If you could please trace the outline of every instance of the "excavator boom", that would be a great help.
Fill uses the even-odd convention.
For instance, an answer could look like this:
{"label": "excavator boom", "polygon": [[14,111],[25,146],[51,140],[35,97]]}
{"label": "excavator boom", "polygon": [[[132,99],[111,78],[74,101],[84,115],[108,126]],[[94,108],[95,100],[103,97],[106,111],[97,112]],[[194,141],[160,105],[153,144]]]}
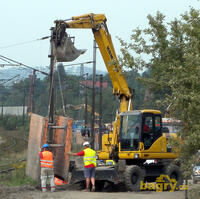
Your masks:
{"label": "excavator boom", "polygon": [[[65,29],[69,28],[82,29],[92,29],[94,36],[105,63],[107,69],[113,85],[113,91],[114,95],[121,97],[123,96],[126,97],[126,101],[130,101],[129,100],[132,96],[132,95],[129,88],[127,83],[123,75],[122,76],[122,71],[117,60],[117,58],[109,32],[106,23],[106,19],[105,15],[101,14],[88,14],[84,15],[73,17],[69,20],[65,21],[66,20],[59,20],[55,21],[56,25],[56,29],[61,28],[65,31]],[[123,111],[127,111],[129,107],[123,107],[120,112]]]}
{"label": "excavator boom", "polygon": [[117,58],[112,41],[111,36],[109,33],[106,23],[106,18],[104,14],[94,14],[90,13],[92,14],[87,14],[79,16],[75,16],[68,20],[56,20],[55,23],[56,24],[55,29],[55,39],[59,43],[62,38],[61,38],[64,34],[66,29],[70,28],[77,29],[92,29],[93,34],[95,39],[97,43],[105,64],[113,86],[113,94],[119,98],[120,102],[119,110],[114,123],[113,133],[112,137],[111,146],[111,151],[108,153],[112,153],[118,146],[119,125],[120,125],[119,117],[118,113],[129,111],[127,110],[132,110],[132,94],[129,88],[118,62]]}

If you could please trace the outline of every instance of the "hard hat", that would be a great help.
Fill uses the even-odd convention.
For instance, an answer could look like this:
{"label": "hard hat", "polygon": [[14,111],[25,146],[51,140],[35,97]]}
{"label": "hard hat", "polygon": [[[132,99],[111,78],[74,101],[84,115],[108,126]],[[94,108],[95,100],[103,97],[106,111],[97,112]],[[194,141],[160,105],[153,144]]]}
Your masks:
{"label": "hard hat", "polygon": [[50,146],[47,144],[45,144],[41,147],[44,148],[48,148]]}
{"label": "hard hat", "polygon": [[83,146],[89,146],[89,142],[87,141],[83,143]]}

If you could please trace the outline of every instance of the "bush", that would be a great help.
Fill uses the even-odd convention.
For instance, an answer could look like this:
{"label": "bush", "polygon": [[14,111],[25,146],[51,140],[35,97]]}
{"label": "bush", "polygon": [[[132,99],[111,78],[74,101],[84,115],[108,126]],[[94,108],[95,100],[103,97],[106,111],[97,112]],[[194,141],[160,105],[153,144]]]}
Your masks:
{"label": "bush", "polygon": [[17,117],[16,116],[12,116],[10,117],[9,117],[5,125],[5,129],[8,130],[15,130],[17,125]]}
{"label": "bush", "polygon": [[[23,120],[22,116],[14,116],[6,115],[0,118],[0,126],[6,129],[7,130],[15,130],[21,128],[23,125]],[[24,121],[24,130],[28,132],[29,130],[29,116],[25,116]]]}
{"label": "bush", "polygon": [[4,173],[4,175],[0,175],[1,179],[1,183],[5,184],[4,185],[10,186],[14,186],[31,185],[35,185],[38,183],[29,177],[27,176],[26,175],[25,170],[26,164],[25,162],[21,162],[23,163],[14,164],[15,170],[5,175]]}

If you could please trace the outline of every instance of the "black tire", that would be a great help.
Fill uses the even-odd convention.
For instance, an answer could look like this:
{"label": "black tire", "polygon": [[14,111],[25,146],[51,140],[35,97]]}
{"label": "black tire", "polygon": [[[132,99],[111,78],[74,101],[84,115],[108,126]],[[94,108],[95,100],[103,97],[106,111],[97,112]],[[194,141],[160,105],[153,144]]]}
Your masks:
{"label": "black tire", "polygon": [[136,165],[132,165],[134,166],[127,166],[124,174],[125,180],[125,185],[127,190],[130,191],[140,191],[140,181],[144,181],[144,173],[142,169],[138,166]]}
{"label": "black tire", "polygon": [[194,178],[193,176],[193,184],[197,184],[197,182]]}
{"label": "black tire", "polygon": [[[169,176],[170,179],[175,179],[177,182],[175,190],[179,190],[180,185],[183,185],[183,176],[179,166],[171,164],[167,166],[166,166],[164,170],[164,174],[168,176]],[[169,185],[167,188],[168,190],[171,189]],[[167,179],[166,181],[168,183],[169,183]]]}
{"label": "black tire", "polygon": [[85,182],[83,181],[81,182],[79,182],[73,185],[76,190],[82,190],[86,188]]}
{"label": "black tire", "polygon": [[96,181],[95,184],[95,191],[100,192],[104,189],[104,186],[105,182],[103,181]]}

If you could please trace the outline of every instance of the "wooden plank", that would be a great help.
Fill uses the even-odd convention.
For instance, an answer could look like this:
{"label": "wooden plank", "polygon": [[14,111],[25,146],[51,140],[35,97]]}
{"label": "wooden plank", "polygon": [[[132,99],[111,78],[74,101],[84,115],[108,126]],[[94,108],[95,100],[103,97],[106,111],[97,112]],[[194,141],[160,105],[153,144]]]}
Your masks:
{"label": "wooden plank", "polygon": [[29,136],[28,147],[27,158],[26,175],[37,181],[41,180],[40,179],[40,161],[39,154],[40,148],[43,143],[44,130],[45,128],[46,118],[43,117],[39,115],[35,114],[32,113],[30,117],[30,127]]}
{"label": "wooden plank", "polygon": [[65,148],[63,147],[54,148],[54,152],[55,156],[54,160],[55,164],[54,170],[55,174],[61,176],[65,178],[67,178],[68,171],[69,165],[69,161],[68,152],[71,151],[72,134],[72,130],[73,120],[69,118],[60,116],[57,116],[56,121],[56,125],[59,126],[67,126],[67,129],[57,129],[55,130],[54,139],[54,144],[65,144]]}
{"label": "wooden plank", "polygon": [[[31,114],[30,123],[29,139],[28,146],[27,163],[26,170],[26,174],[33,179],[37,181],[41,180],[40,179],[40,160],[39,155],[40,149],[47,141],[48,119],[39,115],[35,114]],[[68,171],[69,165],[69,161],[68,152],[71,151],[72,135],[72,130],[73,120],[69,118],[61,116],[57,116],[56,119],[56,126],[67,126],[67,128],[63,129],[54,129],[54,137],[52,151],[54,155],[54,173],[65,178],[67,178]]]}

